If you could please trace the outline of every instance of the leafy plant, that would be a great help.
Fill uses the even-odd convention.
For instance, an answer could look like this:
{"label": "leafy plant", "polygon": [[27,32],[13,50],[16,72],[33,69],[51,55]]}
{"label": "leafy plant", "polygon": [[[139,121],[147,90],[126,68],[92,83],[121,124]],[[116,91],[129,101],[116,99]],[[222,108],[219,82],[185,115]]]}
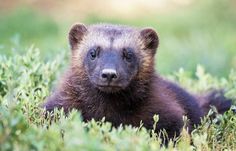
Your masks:
{"label": "leafy plant", "polygon": [[[55,110],[53,121],[45,118],[45,111],[40,107],[53,87],[55,79],[57,79],[64,65],[66,55],[59,55],[52,61],[45,62],[40,57],[39,50],[32,47],[27,50],[26,55],[15,55],[11,57],[0,56],[0,150],[79,150],[154,150],[225,150],[236,150],[236,117],[234,113],[230,111],[223,115],[218,114],[214,120],[210,120],[208,116],[204,118],[201,125],[193,131],[191,135],[184,128],[175,146],[170,142],[169,147],[161,146],[161,141],[158,137],[159,135],[147,130],[140,123],[140,127],[133,127],[129,125],[122,125],[117,128],[113,128],[109,122],[99,121],[93,120],[87,123],[82,122],[79,112],[73,111],[66,118],[61,110]],[[236,99],[236,71],[232,70],[228,77],[222,78],[217,78],[207,73],[202,66],[198,66],[194,76],[181,69],[177,72],[169,76],[170,79],[174,80],[194,92],[201,92],[214,87],[219,88],[224,88],[228,97]],[[155,129],[156,124],[158,124],[158,116],[153,116],[156,122],[153,127]],[[208,113],[210,115],[214,110]]]}

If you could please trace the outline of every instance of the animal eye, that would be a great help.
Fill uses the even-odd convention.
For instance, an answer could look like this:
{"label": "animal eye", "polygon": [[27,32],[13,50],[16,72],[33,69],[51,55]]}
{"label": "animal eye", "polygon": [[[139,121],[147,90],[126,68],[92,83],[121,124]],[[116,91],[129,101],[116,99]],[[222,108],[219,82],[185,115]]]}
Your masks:
{"label": "animal eye", "polygon": [[131,62],[133,57],[133,53],[130,51],[126,49],[124,49],[123,52],[123,58],[127,60],[125,61]]}
{"label": "animal eye", "polygon": [[100,48],[98,47],[95,49],[91,49],[89,53],[91,61],[92,60],[94,60],[97,56],[99,52]]}
{"label": "animal eye", "polygon": [[96,57],[96,50],[92,49],[90,52],[90,57],[93,61]]}

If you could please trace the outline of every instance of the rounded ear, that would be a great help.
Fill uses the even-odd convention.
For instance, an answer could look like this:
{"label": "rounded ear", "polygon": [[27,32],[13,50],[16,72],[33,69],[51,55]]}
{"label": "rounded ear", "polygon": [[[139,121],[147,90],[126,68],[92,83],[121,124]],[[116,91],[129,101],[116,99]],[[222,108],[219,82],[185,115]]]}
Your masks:
{"label": "rounded ear", "polygon": [[159,38],[155,30],[151,28],[145,28],[141,30],[140,33],[141,37],[145,47],[145,49],[147,49],[151,50],[153,55],[154,55],[159,44]]}
{"label": "rounded ear", "polygon": [[87,31],[87,29],[85,25],[84,24],[76,23],[78,24],[74,24],[71,28],[69,32],[69,43],[72,50],[74,50],[78,48],[78,44],[82,41],[83,37]]}

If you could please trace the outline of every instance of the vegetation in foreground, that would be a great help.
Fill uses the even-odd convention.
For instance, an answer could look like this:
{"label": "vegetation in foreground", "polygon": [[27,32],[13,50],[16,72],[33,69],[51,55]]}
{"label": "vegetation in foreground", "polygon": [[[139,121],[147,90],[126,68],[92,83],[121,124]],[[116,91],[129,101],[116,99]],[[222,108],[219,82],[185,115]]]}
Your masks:
{"label": "vegetation in foreground", "polygon": [[[223,115],[217,115],[216,119],[211,121],[208,117],[204,118],[201,125],[189,135],[184,128],[183,131],[177,142],[175,148],[171,141],[168,148],[160,145],[161,141],[158,137],[158,134],[154,134],[153,131],[148,131],[140,125],[140,127],[122,126],[113,129],[110,123],[102,121],[93,121],[86,123],[82,122],[79,112],[74,111],[67,117],[64,116],[62,110],[57,110],[53,121],[44,118],[44,110],[40,106],[53,88],[54,82],[58,77],[62,70],[66,56],[64,55],[57,55],[53,61],[44,62],[40,57],[39,50],[30,48],[26,54],[22,55],[15,55],[11,57],[7,57],[3,55],[0,56],[0,150],[92,150],[182,150],[236,150],[236,116],[230,111]],[[203,67],[199,65],[196,69],[194,76],[189,72],[187,72],[182,69],[170,75],[169,78],[181,84],[181,85],[195,93],[200,93],[212,88],[223,88],[226,92],[226,96],[236,100],[236,71],[233,69],[227,77],[217,78],[205,72]],[[209,115],[215,112],[213,108]],[[157,121],[158,125],[158,118],[154,117]],[[150,133],[153,134],[151,138]]]}

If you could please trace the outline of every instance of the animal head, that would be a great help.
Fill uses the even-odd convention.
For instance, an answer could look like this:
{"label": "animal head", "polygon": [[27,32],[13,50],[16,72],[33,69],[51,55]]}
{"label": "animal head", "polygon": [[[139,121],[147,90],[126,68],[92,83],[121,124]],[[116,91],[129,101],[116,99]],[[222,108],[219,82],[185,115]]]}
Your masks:
{"label": "animal head", "polygon": [[148,80],[153,72],[154,70],[154,58],[159,42],[158,36],[156,32],[151,28],[147,28],[141,29],[124,26],[107,24],[101,24],[86,26],[82,24],[74,24],[69,33],[69,42],[71,47],[72,53],[72,64],[73,70],[77,70],[79,75],[80,74],[88,78],[92,85],[96,88],[104,92],[110,93],[114,93],[127,88],[133,80]]}

